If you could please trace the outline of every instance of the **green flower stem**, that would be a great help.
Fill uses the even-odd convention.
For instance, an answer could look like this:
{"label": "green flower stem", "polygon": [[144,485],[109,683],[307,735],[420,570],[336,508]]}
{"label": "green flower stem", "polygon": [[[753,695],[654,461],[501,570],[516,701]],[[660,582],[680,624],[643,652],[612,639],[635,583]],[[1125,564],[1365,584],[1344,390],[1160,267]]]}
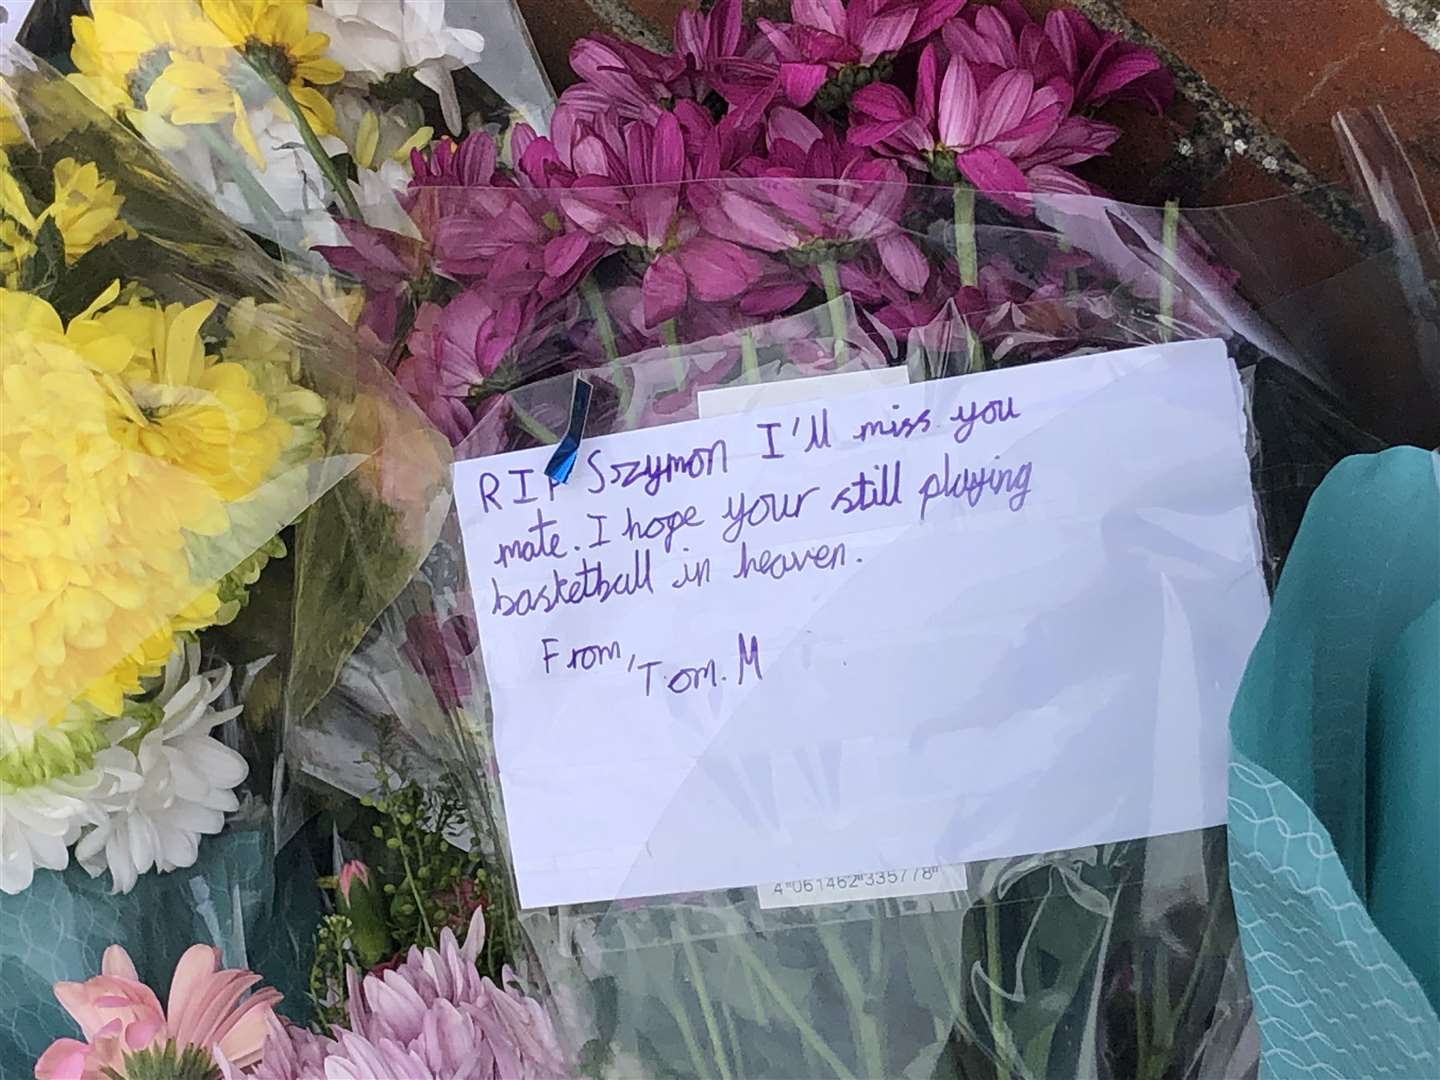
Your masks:
{"label": "green flower stem", "polygon": [[961,286],[978,286],[978,256],[976,238],[975,213],[976,192],[971,185],[962,181],[956,183],[953,190],[955,248]]}
{"label": "green flower stem", "polygon": [[[953,188],[955,250],[961,285],[965,287],[978,287],[978,252],[975,220],[976,188],[961,180]],[[966,372],[985,370],[985,357],[979,341],[967,322],[965,328]]]}
{"label": "green flower stem", "polygon": [[592,317],[606,358],[612,361],[618,360],[618,350],[614,326],[601,292],[592,275],[587,275],[580,285],[580,290]]}
{"label": "green flower stem", "polygon": [[681,940],[683,950],[709,1038],[714,1048],[715,1056],[723,1080],[731,1080],[731,1074],[712,1002],[704,981],[703,974],[693,942],[689,926],[687,921]]}
{"label": "green flower stem", "polygon": [[[1104,992],[1103,980],[1098,978],[1093,981],[1089,1007],[1087,1013],[1091,1020],[1086,1024],[1082,1041],[1079,1061],[1096,1061],[1097,1051],[1097,1019],[1103,1012],[1102,999]],[[1114,900],[1112,901],[1096,953],[1100,964],[1104,963],[1109,954],[1111,937],[1115,924]]]}
{"label": "green flower stem", "polygon": [[581,294],[591,314],[604,354],[610,363],[612,381],[619,396],[620,414],[625,417],[628,427],[633,424],[632,408],[634,396],[626,374],[625,367],[620,361],[614,325],[601,292],[592,275],[586,275],[580,286]]}
{"label": "green flower stem", "polygon": [[676,381],[674,386],[678,390],[683,390],[686,382],[686,367],[679,340],[677,324],[673,318],[663,323],[660,328],[661,335],[671,359]]}
{"label": "green flower stem", "polygon": [[1228,871],[1221,875],[1217,894],[1212,895],[1195,960],[1175,1009],[1169,1014],[1167,1028],[1162,1046],[1168,1056],[1173,1051],[1176,1033],[1184,1020],[1198,986],[1205,956],[1210,948],[1222,895],[1229,897]]}
{"label": "green flower stem", "polygon": [[749,384],[755,384],[760,382],[759,368],[759,352],[752,331],[748,328],[741,332],[741,353],[742,363],[741,374],[742,382]]}
{"label": "green flower stem", "polygon": [[413,328],[418,311],[416,302],[413,296],[408,296],[397,318],[394,336],[386,362],[387,369],[394,373],[400,363],[408,346],[408,339]]}
{"label": "green flower stem", "polygon": [[1162,231],[1162,262],[1159,303],[1162,341],[1168,343],[1173,338],[1175,295],[1175,271],[1174,262],[1178,249],[1179,201],[1172,198],[1165,203]]}
{"label": "green flower stem", "polygon": [[1144,968],[1143,962],[1144,954],[1143,947],[1137,947],[1137,953],[1132,961],[1135,974],[1134,996],[1135,1000],[1136,1053],[1137,1069],[1141,1076],[1145,1075],[1148,1059],[1148,1042],[1146,1018],[1145,997],[1139,984],[1139,974]]}
{"label": "green flower stem", "polygon": [[245,156],[237,152],[234,146],[222,139],[212,125],[205,124],[196,126],[201,139],[211,151],[227,165],[247,203],[259,221],[273,226],[283,219],[283,212],[253,174],[253,163]]}
{"label": "green flower stem", "polygon": [[268,87],[286,108],[296,126],[307,149],[325,177],[336,197],[350,219],[356,221],[363,221],[363,216],[348,183],[321,145],[319,139],[286,83],[266,65],[252,60],[251,64]]}
{"label": "green flower stem", "polygon": [[735,1022],[733,1012],[729,1005],[722,1000],[721,1006],[727,1034],[735,1067],[739,1076],[743,1078],[747,1076],[744,1065],[744,1051]]}
{"label": "green flower stem", "polygon": [[821,1060],[825,1062],[839,1080],[856,1080],[855,1075],[824,1041],[819,1034],[800,1012],[793,1002],[740,935],[735,940],[743,963],[775,1000],[781,1011],[795,1028],[807,1046],[811,1048]]}
{"label": "green flower stem", "polygon": [[682,1003],[675,997],[665,995],[664,1001],[680,1032],[695,1071],[695,1077],[706,1077],[708,1073],[703,1055],[693,1027]]}
{"label": "green flower stem", "polygon": [[871,919],[870,952],[870,975],[871,983],[878,986],[882,971],[883,957],[883,942],[880,928],[882,924],[877,912],[877,917]]}
{"label": "green flower stem", "polygon": [[[951,977],[951,957],[948,951],[943,945],[935,930],[934,921],[931,916],[920,916],[930,954],[936,961],[938,974],[951,1010],[951,1025],[947,1025],[947,1029],[961,1018],[963,1011],[963,992]],[[963,954],[955,958],[958,966],[963,960]],[[964,917],[962,913],[960,929],[963,936]]]}
{"label": "green flower stem", "polygon": [[394,828],[394,833],[404,869],[406,882],[409,886],[416,905],[417,911],[426,935],[426,944],[433,946],[437,944],[436,936],[430,922],[425,902],[420,895],[406,845],[398,823],[391,817]]}
{"label": "green flower stem", "polygon": [[750,967],[742,967],[747,989],[755,1015],[760,1026],[764,1027],[769,1025],[769,1015],[764,1007],[757,981]]}
{"label": "green flower stem", "polygon": [[876,1016],[866,1009],[866,988],[859,970],[850,956],[840,932],[832,923],[818,927],[820,941],[841,984],[851,1016],[857,1047],[861,1052],[866,1077],[882,1077],[886,1076]]}
{"label": "green flower stem", "polygon": [[[1078,291],[1078,275],[1076,271],[1068,268],[1065,272],[1065,286],[1067,294]],[[1058,242],[1058,248],[1063,253],[1068,254],[1073,251],[1073,245],[1066,239],[1062,237]]]}
{"label": "green flower stem", "polygon": [[992,898],[985,906],[986,930],[987,968],[990,1010],[990,1024],[994,1048],[997,1080],[1010,1080],[1010,1069],[1001,1046],[1004,1027],[1004,999],[1001,990],[1002,966],[1000,942],[999,911],[998,901]]}
{"label": "green flower stem", "polygon": [[1153,995],[1153,1013],[1150,1025],[1150,1032],[1168,1029],[1173,1019],[1171,1008],[1170,974],[1171,970],[1168,960],[1155,965],[1155,983]]}
{"label": "green flower stem", "polygon": [[827,308],[832,336],[832,346],[834,358],[838,366],[844,366],[848,361],[848,330],[844,300],[838,265],[834,258],[830,257],[819,264],[827,300]]}

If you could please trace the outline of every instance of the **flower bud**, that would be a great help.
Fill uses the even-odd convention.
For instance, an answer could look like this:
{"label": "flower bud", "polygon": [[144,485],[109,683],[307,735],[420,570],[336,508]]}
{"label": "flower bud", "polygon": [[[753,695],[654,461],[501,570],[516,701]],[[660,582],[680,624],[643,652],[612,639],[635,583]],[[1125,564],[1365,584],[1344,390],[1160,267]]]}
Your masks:
{"label": "flower bud", "polygon": [[370,874],[368,866],[360,860],[350,860],[343,865],[338,876],[338,888],[341,896],[348,905],[351,901],[351,889],[357,882],[362,885],[368,887],[370,883]]}

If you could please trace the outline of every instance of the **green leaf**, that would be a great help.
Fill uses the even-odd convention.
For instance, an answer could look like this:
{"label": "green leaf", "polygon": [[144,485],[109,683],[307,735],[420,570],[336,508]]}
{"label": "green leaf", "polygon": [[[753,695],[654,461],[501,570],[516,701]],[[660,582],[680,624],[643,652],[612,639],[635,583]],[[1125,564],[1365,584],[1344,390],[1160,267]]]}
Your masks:
{"label": "green leaf", "polygon": [[54,220],[46,217],[34,237],[36,249],[21,269],[19,290],[48,298],[58,284],[65,267],[65,251],[64,238]]}

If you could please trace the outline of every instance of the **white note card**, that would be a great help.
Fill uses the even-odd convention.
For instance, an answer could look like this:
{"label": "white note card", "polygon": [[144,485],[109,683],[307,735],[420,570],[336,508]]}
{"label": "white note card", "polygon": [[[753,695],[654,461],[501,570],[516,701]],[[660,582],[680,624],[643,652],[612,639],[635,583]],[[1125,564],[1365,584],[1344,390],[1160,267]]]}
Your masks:
{"label": "white note card", "polygon": [[585,440],[569,483],[554,486],[543,473],[551,450],[540,447],[456,464],[455,491],[494,711],[496,759],[522,906],[527,908],[800,881],[860,868],[872,874],[1078,847],[1212,826],[1225,821],[1228,707],[1268,611],[1249,468],[1242,386],[1221,342],[1201,341],[1132,349],[906,386],[893,386]]}

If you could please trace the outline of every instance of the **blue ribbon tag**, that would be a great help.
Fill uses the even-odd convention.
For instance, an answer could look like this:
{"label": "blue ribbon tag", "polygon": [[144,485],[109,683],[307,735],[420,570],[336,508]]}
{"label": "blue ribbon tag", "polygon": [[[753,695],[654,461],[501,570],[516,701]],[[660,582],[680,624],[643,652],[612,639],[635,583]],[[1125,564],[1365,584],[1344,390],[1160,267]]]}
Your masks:
{"label": "blue ribbon tag", "polygon": [[593,391],[592,384],[577,375],[575,380],[568,429],[553,453],[545,469],[546,475],[555,483],[562,484],[567,481],[573,469],[584,432]]}

